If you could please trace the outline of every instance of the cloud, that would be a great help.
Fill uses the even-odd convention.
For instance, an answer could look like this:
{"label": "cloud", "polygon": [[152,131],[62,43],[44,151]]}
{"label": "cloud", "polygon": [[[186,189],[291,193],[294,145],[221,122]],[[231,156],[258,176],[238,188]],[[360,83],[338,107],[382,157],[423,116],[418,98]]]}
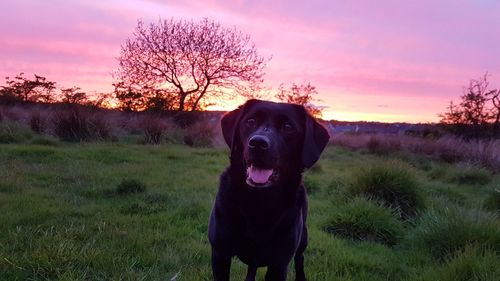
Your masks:
{"label": "cloud", "polygon": [[[448,101],[460,95],[462,85],[488,71],[492,74],[490,80],[492,87],[500,87],[500,59],[497,49],[500,44],[500,18],[495,14],[500,8],[500,3],[493,1],[400,1],[394,0],[372,1],[280,0],[276,1],[222,0],[201,1],[155,0],[64,1],[6,0],[0,2],[0,9],[7,12],[0,19],[0,61],[0,77],[24,72],[50,76],[64,84],[74,84],[88,90],[111,91],[111,73],[116,69],[120,46],[132,33],[139,17],[147,22],[156,21],[160,18],[177,18],[198,19],[208,17],[249,34],[262,55],[273,58],[267,65],[265,80],[268,87],[276,88],[282,83],[311,83],[317,87],[324,105],[328,106],[328,112],[344,112],[344,116],[357,112],[379,117],[386,113],[389,118],[435,118],[436,112],[445,108]],[[389,107],[380,107],[381,102]]]}

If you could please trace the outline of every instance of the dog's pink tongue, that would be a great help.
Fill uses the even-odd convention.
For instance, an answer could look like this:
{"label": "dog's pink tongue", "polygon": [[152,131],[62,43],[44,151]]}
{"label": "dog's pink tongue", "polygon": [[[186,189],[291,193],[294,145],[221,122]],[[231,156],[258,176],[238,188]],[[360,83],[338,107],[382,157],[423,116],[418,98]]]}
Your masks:
{"label": "dog's pink tongue", "polygon": [[252,165],[247,169],[248,175],[253,182],[260,184],[264,184],[264,183],[268,182],[269,179],[273,172],[273,170],[271,169],[263,169],[257,168]]}

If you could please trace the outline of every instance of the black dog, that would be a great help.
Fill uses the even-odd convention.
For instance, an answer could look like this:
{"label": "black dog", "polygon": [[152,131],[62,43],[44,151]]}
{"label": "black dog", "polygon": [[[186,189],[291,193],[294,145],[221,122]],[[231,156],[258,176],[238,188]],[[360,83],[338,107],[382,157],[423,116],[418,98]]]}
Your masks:
{"label": "black dog", "polygon": [[303,253],[307,245],[307,230],[306,226],[307,206],[307,197],[302,181],[302,172],[313,165],[318,159],[329,139],[327,131],[309,115],[303,106],[255,100],[251,100],[224,116],[221,123],[223,133],[226,143],[231,147],[230,165],[220,177],[220,185],[210,217],[209,230],[209,238],[212,248],[212,267],[215,281],[229,281],[231,260],[234,255],[248,265],[247,281],[255,280],[255,275],[258,267],[268,267],[265,280],[286,280],[288,265],[293,257],[295,262],[296,280],[306,280],[303,267]]}

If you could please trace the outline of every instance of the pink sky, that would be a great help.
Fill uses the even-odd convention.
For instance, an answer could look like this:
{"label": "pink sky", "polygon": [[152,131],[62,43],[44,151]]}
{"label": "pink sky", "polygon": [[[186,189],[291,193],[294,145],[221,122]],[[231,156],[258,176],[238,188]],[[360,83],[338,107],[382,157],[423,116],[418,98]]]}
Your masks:
{"label": "pink sky", "polygon": [[[491,74],[490,85],[494,88],[500,88],[500,2],[481,0],[402,1],[396,0],[363,1],[293,0],[265,1],[225,0],[194,1],[129,0],[125,1],[63,0],[40,1],[32,0],[1,0],[0,7],[2,14],[0,21],[0,77],[13,76],[21,72],[42,75],[64,87],[78,86],[90,92],[112,92],[112,72],[116,69],[120,46],[134,31],[138,17],[148,22],[163,18],[199,19],[206,17],[219,21],[229,27],[233,26],[250,35],[262,56],[273,56],[266,69],[265,84],[275,90],[280,84],[305,83],[309,82],[317,87],[326,118],[344,120],[364,120],[421,122],[438,121],[437,114],[444,111],[450,100],[458,98],[470,78],[477,78],[487,71]],[[228,102],[225,107],[230,110],[235,105]]]}

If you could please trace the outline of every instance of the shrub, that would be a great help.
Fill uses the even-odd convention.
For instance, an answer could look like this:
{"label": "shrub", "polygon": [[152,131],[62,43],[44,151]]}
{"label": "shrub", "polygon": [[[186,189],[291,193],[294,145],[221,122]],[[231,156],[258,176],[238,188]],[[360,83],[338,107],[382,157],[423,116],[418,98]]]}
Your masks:
{"label": "shrub", "polygon": [[53,117],[54,131],[57,136],[63,141],[76,142],[87,140],[91,137],[89,115],[89,113],[77,108],[72,108],[74,109],[61,110],[55,113]]}
{"label": "shrub", "polygon": [[487,197],[484,204],[485,208],[495,211],[500,212],[500,190],[495,190],[491,192]]}
{"label": "shrub", "polygon": [[500,223],[493,214],[478,210],[468,210],[461,208],[456,207],[452,208],[448,208],[440,212],[434,210],[426,212],[418,221],[415,229],[408,237],[408,242],[420,249],[424,249],[431,253],[437,259],[443,260],[452,256],[455,252],[464,250],[467,246],[475,246],[480,248],[489,249],[496,251],[500,251]]}
{"label": "shrub", "polygon": [[106,119],[102,115],[98,114],[97,115],[93,115],[89,120],[89,127],[90,135],[91,139],[96,140],[106,140],[113,139],[112,130],[110,125]]}
{"label": "shrub", "polygon": [[388,161],[361,171],[356,175],[354,175],[354,180],[350,185],[348,189],[349,194],[354,195],[362,195],[371,199],[379,200],[396,211],[401,219],[406,219],[414,217],[419,209],[423,208],[423,198],[418,189],[419,187],[413,170],[403,162],[399,161]]}
{"label": "shrub", "polygon": [[173,116],[173,120],[174,124],[182,128],[187,128],[192,126],[202,120],[202,114],[199,113],[201,112],[192,112],[186,111],[184,112],[178,112]]}
{"label": "shrub", "polygon": [[339,207],[333,212],[330,218],[323,228],[327,232],[344,238],[356,240],[375,242],[390,245],[395,245],[403,232],[403,228],[402,224],[395,216],[393,212],[389,209],[372,201],[368,201],[362,198],[356,198],[347,204]]}
{"label": "shrub", "polygon": [[369,152],[373,154],[381,155],[385,155],[391,152],[399,151],[401,148],[401,144],[397,139],[385,137],[385,138],[380,137],[376,135],[372,135],[368,140],[366,145]]}
{"label": "shrub", "polygon": [[463,164],[457,165],[455,172],[449,177],[450,181],[460,184],[481,185],[485,185],[491,181],[491,173],[487,170],[483,168],[479,168],[474,166],[474,165],[462,163]]}
{"label": "shrub", "polygon": [[127,179],[122,181],[118,184],[118,185],[116,189],[116,193],[120,195],[134,194],[137,193],[144,193],[146,190],[146,185],[140,181],[132,179]]}
{"label": "shrub", "polygon": [[187,145],[197,147],[213,147],[213,139],[215,135],[215,130],[214,125],[209,124],[206,122],[201,122],[201,121],[191,125],[190,127],[185,129],[184,142]]}
{"label": "shrub", "polygon": [[497,281],[500,275],[500,268],[499,264],[500,256],[490,251],[485,251],[472,247],[468,247],[463,251],[459,252],[453,259],[449,259],[446,264],[434,268],[425,272],[418,278],[415,280],[426,281],[470,281],[474,280],[481,281]]}
{"label": "shrub", "polygon": [[2,122],[0,125],[0,143],[23,143],[33,138],[34,134],[30,129],[24,127],[17,123],[7,122]]}
{"label": "shrub", "polygon": [[104,140],[111,137],[111,129],[109,124],[104,120],[103,116],[86,108],[74,106],[69,108],[57,111],[52,118],[54,128],[54,132],[62,141],[76,142],[94,140]]}
{"label": "shrub", "polygon": [[30,129],[39,134],[46,132],[47,123],[45,117],[39,112],[37,111],[33,113],[32,114],[30,118]]}
{"label": "shrub", "polygon": [[144,143],[149,144],[160,144],[167,127],[165,123],[161,118],[157,117],[147,116],[149,117],[144,118],[142,123],[144,138]]}

